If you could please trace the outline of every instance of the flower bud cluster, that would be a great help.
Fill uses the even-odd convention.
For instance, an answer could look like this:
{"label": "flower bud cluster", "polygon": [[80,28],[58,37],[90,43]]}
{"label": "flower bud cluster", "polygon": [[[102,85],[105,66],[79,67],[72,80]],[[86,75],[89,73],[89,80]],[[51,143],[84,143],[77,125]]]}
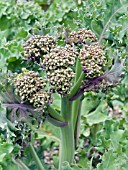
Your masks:
{"label": "flower bud cluster", "polygon": [[48,149],[43,151],[44,162],[50,166],[49,170],[50,169],[51,170],[55,169],[54,164],[54,162],[53,157],[56,156],[58,157],[59,153],[59,148],[58,147],[54,147],[50,149],[49,147]]}
{"label": "flower bud cluster", "polygon": [[78,32],[74,32],[74,31],[69,34],[68,39],[68,43],[73,44],[80,44],[89,42],[92,43],[90,42],[95,42],[97,39],[94,33],[90,30],[83,29],[79,29]]}
{"label": "flower bud cluster", "polygon": [[16,94],[20,96],[22,104],[23,102],[27,102],[34,103],[32,104],[36,107],[39,107],[44,104],[45,105],[49,103],[49,100],[51,97],[50,93],[41,90],[44,89],[46,87],[47,81],[41,77],[39,77],[39,73],[35,73],[34,71],[29,71],[25,69],[22,69],[23,73],[16,75],[16,77],[14,79],[14,85],[16,92]]}
{"label": "flower bud cluster", "polygon": [[51,90],[54,92],[57,92],[62,95],[67,95],[69,93],[71,85],[72,85],[72,79],[74,78],[74,74],[75,74],[72,69],[68,67],[69,68],[63,68],[55,70],[52,72],[47,72],[47,76],[51,86]]}
{"label": "flower bud cluster", "polygon": [[44,55],[50,52],[50,50],[54,48],[56,44],[55,39],[53,37],[49,36],[44,36],[36,35],[32,37],[27,40],[23,47],[24,49],[24,54],[27,59],[33,62],[36,61],[38,63],[40,63],[41,58],[43,58],[43,54]]}
{"label": "flower bud cluster", "polygon": [[83,67],[83,70],[86,74],[86,78],[90,79],[91,78],[98,76],[99,76],[104,72],[104,68],[106,63],[106,60],[103,52],[101,48],[96,44],[92,45],[86,45],[81,49],[79,57],[81,63]]}
{"label": "flower bud cluster", "polygon": [[46,91],[41,90],[39,91],[34,95],[32,97],[30,100],[30,103],[33,103],[34,107],[38,108],[43,106],[44,109],[48,107],[46,106],[51,103],[51,93]]}
{"label": "flower bud cluster", "polygon": [[[56,43],[54,38],[49,36],[42,36],[38,35],[33,37],[28,40],[24,46],[24,53],[26,57],[32,61],[35,61],[41,65],[42,67],[46,72],[47,78],[49,82],[51,92],[56,92],[62,95],[66,95],[69,94],[71,86],[72,86],[72,79],[74,78],[74,74],[73,69],[75,64],[76,58],[77,56],[80,61],[83,69],[83,70],[86,75],[86,80],[88,80],[94,78],[103,74],[104,72],[104,68],[106,64],[106,60],[103,51],[99,46],[97,42],[97,39],[94,33],[90,30],[82,29],[80,29],[76,32],[71,32],[68,36],[66,42],[66,46],[64,47],[55,47]],[[30,90],[26,89],[27,93],[23,95],[23,92],[18,90],[20,97],[22,94],[22,101],[26,100],[27,96],[31,98],[31,102],[36,106],[41,105],[43,101],[40,102],[40,98],[45,97],[45,93],[39,90],[35,90],[35,91],[40,93],[40,95],[38,94],[31,97],[31,93],[35,93],[33,88],[35,88],[35,86],[32,88],[31,86],[32,92],[27,92]],[[46,101],[49,100],[46,96]]]}
{"label": "flower bud cluster", "polygon": [[64,46],[66,47],[58,47],[53,49],[50,53],[46,55],[42,63],[42,64],[46,71],[48,80],[50,84],[50,87],[52,92],[56,92],[62,95],[66,95],[69,93],[71,85],[72,85],[72,80],[74,77],[74,73],[71,67],[73,67],[75,63],[75,60],[77,53],[75,49],[69,45]]}
{"label": "flower bud cluster", "polygon": [[69,45],[68,45],[64,47],[59,47],[53,49],[53,51],[52,49],[50,53],[46,55],[43,61],[43,63],[42,63],[46,70],[46,71],[55,70],[59,68],[63,68],[61,67],[65,68],[73,66],[75,64],[75,60],[76,54],[75,49],[74,49]]}

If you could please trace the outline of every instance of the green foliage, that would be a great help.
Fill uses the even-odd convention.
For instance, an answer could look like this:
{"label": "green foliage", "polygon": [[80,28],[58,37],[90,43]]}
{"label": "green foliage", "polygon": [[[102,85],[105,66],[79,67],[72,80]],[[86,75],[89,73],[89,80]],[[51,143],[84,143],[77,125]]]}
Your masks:
{"label": "green foliage", "polygon": [[119,120],[110,120],[105,122],[104,125],[104,130],[99,131],[97,135],[97,149],[105,149],[106,151],[103,156],[102,159],[102,163],[98,164],[98,170],[103,169],[121,169],[126,168],[128,152],[127,147],[127,133],[126,135],[127,128],[125,125],[125,120],[123,119]]}
{"label": "green foliage", "polygon": [[18,148],[16,145],[14,146],[11,140],[11,138],[12,134],[8,131],[7,127],[3,127],[5,128],[0,128],[0,168],[1,170],[12,169],[10,168],[14,167],[14,169],[22,170],[24,169],[22,169],[17,165],[13,162],[12,157],[13,159],[14,154],[17,154],[19,149]]}
{"label": "green foliage", "polygon": [[[9,69],[14,70],[15,70],[12,65],[21,65],[21,61],[17,59],[21,56],[22,49],[22,45],[25,37],[26,38],[29,34],[32,34],[39,27],[39,22],[42,16],[43,12],[38,4],[33,3],[35,2],[30,2],[18,1],[17,3],[13,0],[6,0],[0,2],[0,37],[2,41],[1,40],[0,47],[0,57],[1,69],[3,69],[3,71],[7,71],[7,65],[9,65]],[[20,68],[17,66],[17,70],[18,69]]]}

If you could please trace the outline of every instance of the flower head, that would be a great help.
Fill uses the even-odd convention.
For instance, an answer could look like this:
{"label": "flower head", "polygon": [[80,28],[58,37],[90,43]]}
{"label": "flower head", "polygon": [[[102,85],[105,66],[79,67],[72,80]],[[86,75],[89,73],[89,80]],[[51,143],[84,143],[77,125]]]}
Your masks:
{"label": "flower head", "polygon": [[75,45],[79,44],[83,44],[84,42],[84,44],[89,42],[92,43],[90,42],[95,42],[97,39],[94,33],[90,30],[83,29],[79,29],[78,32],[74,32],[74,31],[69,34],[67,43],[72,44],[77,44]]}
{"label": "flower head", "polygon": [[39,90],[36,94],[35,92],[35,95],[32,96],[30,100],[30,103],[33,103],[34,107],[39,108],[43,106],[43,108],[47,108],[47,104],[48,106],[52,101],[51,97],[51,93],[47,91],[40,90],[40,92]]}
{"label": "flower head", "polygon": [[43,66],[44,68],[45,66],[46,71],[55,70],[63,67],[64,68],[70,67],[74,65],[75,63],[76,53],[75,49],[74,49],[69,45],[68,45],[64,47],[59,47],[53,49],[53,51],[52,49],[50,53],[46,55],[44,59],[42,64]]}
{"label": "flower head", "polygon": [[33,107],[41,107],[45,108],[45,106],[51,103],[51,93],[50,93],[46,90],[45,89],[47,83],[46,79],[44,79],[41,77],[39,77],[39,73],[35,73],[34,71],[30,71],[24,68],[23,70],[22,68],[23,73],[18,74],[14,79],[14,84],[15,90],[17,94],[21,99],[21,101],[22,103],[27,102],[31,103],[35,106]]}
{"label": "flower head", "polygon": [[83,70],[86,74],[86,78],[94,78],[94,77],[102,75],[104,72],[104,68],[106,64],[106,59],[104,55],[103,50],[96,44],[92,45],[86,45],[81,49],[79,57],[81,63],[83,68]]}
{"label": "flower head", "polygon": [[69,92],[72,85],[72,80],[74,77],[74,73],[72,69],[70,68],[60,68],[62,69],[58,69],[52,72],[48,72],[47,75],[49,82],[51,86],[51,90],[54,92],[56,92],[62,95],[67,95]]}
{"label": "flower head", "polygon": [[42,58],[44,57],[42,56],[50,52],[51,49],[55,47],[56,43],[55,39],[53,37],[49,36],[44,36],[36,35],[32,37],[27,40],[23,47],[24,49],[24,54],[27,59],[33,62],[36,61],[38,63],[40,63],[41,59]]}

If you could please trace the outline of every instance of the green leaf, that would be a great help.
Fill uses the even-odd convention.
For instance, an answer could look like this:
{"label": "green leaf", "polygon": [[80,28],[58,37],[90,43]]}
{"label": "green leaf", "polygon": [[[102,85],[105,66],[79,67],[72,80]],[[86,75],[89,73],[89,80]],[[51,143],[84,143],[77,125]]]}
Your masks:
{"label": "green leaf", "polygon": [[68,162],[64,162],[62,166],[62,170],[73,170],[70,166]]}
{"label": "green leaf", "polygon": [[94,123],[95,124],[102,122],[103,122],[108,119],[108,116],[107,105],[106,101],[102,101],[96,109],[96,110],[85,116],[87,120],[87,122],[91,127]]}
{"label": "green leaf", "polygon": [[113,132],[110,136],[113,148],[113,150],[117,150],[119,146],[121,140],[123,140],[123,137],[122,139],[124,132],[125,131],[120,129],[118,130]]}
{"label": "green leaf", "polygon": [[95,98],[94,97],[90,97],[89,99],[89,97],[85,97],[82,103],[82,107],[81,112],[83,116],[89,113],[89,112],[97,107],[99,103],[99,100],[95,100]]}
{"label": "green leaf", "polygon": [[91,27],[93,31],[97,36],[98,37],[99,37],[102,31],[101,23],[99,23],[95,20],[92,20],[91,23]]}
{"label": "green leaf", "polygon": [[47,138],[49,142],[54,141],[58,143],[60,142],[59,135],[60,137],[59,131],[60,130],[56,127],[52,125],[47,124],[47,126],[46,126],[42,129],[37,130],[36,133],[36,139],[39,140],[37,139],[42,139]]}
{"label": "green leaf", "polygon": [[12,163],[9,163],[7,167],[4,167],[4,170],[13,170],[11,169],[16,170],[24,170],[24,168],[19,167],[19,166]]}
{"label": "green leaf", "polygon": [[0,30],[2,30],[2,31],[6,29],[10,26],[10,20],[7,19],[6,16],[2,16],[0,19]]}
{"label": "green leaf", "polygon": [[106,151],[102,158],[102,163],[100,164],[98,164],[98,166],[97,170],[113,170],[117,169],[116,158],[116,154],[112,152],[114,151],[110,150],[107,152]]}
{"label": "green leaf", "polygon": [[0,144],[0,162],[4,162],[3,161],[7,155],[8,157],[9,155],[13,150],[13,145],[11,144],[3,143],[5,144]]}
{"label": "green leaf", "polygon": [[26,38],[28,33],[22,26],[18,31],[18,33],[16,35],[17,38]]}
{"label": "green leaf", "polygon": [[[62,170],[82,170],[82,169],[78,167],[79,166],[73,164],[73,165],[70,166],[68,162],[64,162],[62,166]],[[84,170],[86,170],[85,168]]]}

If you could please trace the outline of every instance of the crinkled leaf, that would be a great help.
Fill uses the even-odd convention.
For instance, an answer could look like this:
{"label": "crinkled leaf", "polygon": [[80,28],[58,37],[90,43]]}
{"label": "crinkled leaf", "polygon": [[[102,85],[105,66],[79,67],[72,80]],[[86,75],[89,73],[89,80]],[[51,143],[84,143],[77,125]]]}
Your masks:
{"label": "crinkled leaf", "polygon": [[10,154],[13,150],[13,145],[11,144],[3,143],[5,144],[0,144],[0,162],[3,162],[3,159]]}
{"label": "crinkled leaf", "polygon": [[116,156],[115,152],[114,154],[112,150],[107,151],[109,152],[105,152],[104,156],[102,158],[102,163],[98,165],[98,166],[97,170],[112,170],[113,168],[113,170],[116,169],[117,169]]}
{"label": "crinkled leaf", "polygon": [[116,131],[111,134],[110,136],[113,148],[113,150],[117,150],[117,149],[119,146],[120,141],[125,139],[123,139],[124,130],[119,129],[119,130]]}

